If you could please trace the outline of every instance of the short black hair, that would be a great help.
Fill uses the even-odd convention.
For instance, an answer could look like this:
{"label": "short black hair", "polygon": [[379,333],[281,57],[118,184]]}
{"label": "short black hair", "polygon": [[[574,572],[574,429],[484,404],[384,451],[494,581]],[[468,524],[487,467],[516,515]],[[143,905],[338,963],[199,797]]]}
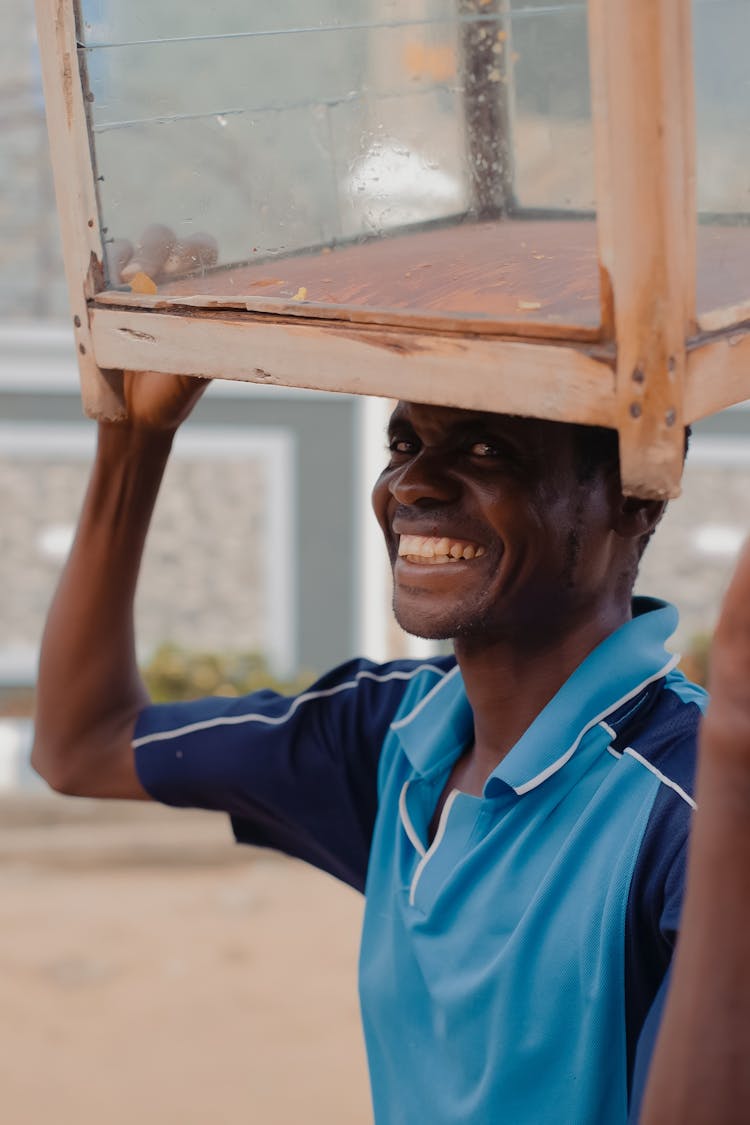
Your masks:
{"label": "short black hair", "polygon": [[[616,469],[619,473],[619,436],[616,430],[605,427],[577,424],[572,424],[577,460],[578,479],[582,483],[590,481],[598,471]],[[642,536],[639,545],[638,559],[640,560],[656,528],[656,524],[648,533]],[[683,462],[687,455],[692,429],[687,425],[684,432],[684,441]]]}
{"label": "short black hair", "polygon": [[[579,479],[583,482],[590,479],[601,469],[619,468],[619,440],[617,431],[609,428],[591,425],[571,424],[577,453]],[[687,426],[684,433],[684,441],[683,462],[687,455],[691,432],[691,427]]]}
{"label": "short black hair", "polygon": [[576,452],[578,477],[582,483],[592,479],[598,471],[619,468],[619,439],[617,431],[606,427],[578,424],[571,424]]}

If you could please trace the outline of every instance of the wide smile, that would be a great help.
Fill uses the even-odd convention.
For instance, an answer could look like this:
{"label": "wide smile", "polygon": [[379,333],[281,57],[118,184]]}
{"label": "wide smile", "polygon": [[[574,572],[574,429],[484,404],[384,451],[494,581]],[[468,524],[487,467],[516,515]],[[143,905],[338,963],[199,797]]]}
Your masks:
{"label": "wide smile", "polygon": [[486,547],[470,541],[445,537],[435,537],[411,535],[399,536],[398,553],[399,558],[413,564],[423,566],[448,565],[468,562],[482,558],[486,553]]}

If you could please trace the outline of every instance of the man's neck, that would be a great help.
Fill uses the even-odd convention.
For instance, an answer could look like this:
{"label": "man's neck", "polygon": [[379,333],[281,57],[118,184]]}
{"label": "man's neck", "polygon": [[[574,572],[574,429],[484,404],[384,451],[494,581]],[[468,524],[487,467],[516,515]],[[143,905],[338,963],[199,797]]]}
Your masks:
{"label": "man's neck", "polygon": [[472,788],[479,791],[487,778],[562,686],[594,648],[628,619],[630,612],[619,612],[589,620],[562,634],[548,635],[536,645],[521,646],[516,642],[501,641],[480,646],[457,638],[455,652],[474,717],[475,741],[464,762],[464,768],[473,780]]}

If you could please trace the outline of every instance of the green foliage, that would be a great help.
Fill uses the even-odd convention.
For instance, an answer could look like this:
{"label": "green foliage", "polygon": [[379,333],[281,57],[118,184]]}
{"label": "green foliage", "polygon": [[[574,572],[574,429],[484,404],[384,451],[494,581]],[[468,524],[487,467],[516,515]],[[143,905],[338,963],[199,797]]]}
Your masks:
{"label": "green foliage", "polygon": [[165,643],[158,648],[142,672],[148,690],[154,702],[169,702],[187,700],[209,695],[224,696],[240,696],[266,687],[285,694],[294,694],[302,690],[309,684],[311,676],[302,674],[291,680],[279,680],[271,672],[264,657],[257,653],[210,652],[185,649],[172,643]]}
{"label": "green foliage", "polygon": [[707,688],[710,661],[711,635],[707,633],[701,633],[692,637],[690,642],[680,661],[680,668],[691,681]]}

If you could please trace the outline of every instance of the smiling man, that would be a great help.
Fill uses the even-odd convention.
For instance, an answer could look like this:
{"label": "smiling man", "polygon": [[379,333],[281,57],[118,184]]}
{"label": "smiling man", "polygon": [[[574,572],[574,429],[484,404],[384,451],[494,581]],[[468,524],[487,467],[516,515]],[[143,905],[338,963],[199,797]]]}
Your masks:
{"label": "smiling man", "polygon": [[[453,639],[454,656],[377,665],[358,659],[334,670],[293,700],[266,691],[247,697],[153,706],[135,669],[132,608],[142,549],[174,432],[203,389],[196,380],[126,374],[129,421],[104,425],[75,544],[49,615],[40,667],[35,765],[55,788],[80,795],[146,798],[225,811],[240,842],[271,846],[312,863],[366,892],[359,989],[378,1125],[472,1123],[611,1125],[636,1119],[666,992],[682,907],[698,728],[706,697],[680,674],[665,647],[677,614],[665,603],[631,597],[639,558],[664,506],[620,494],[615,435],[607,431],[401,402],[390,421],[388,462],[372,495],[393,565],[395,614],[405,628],[424,637]],[[750,794],[750,714],[740,685],[750,669],[749,557],[719,637],[725,671],[704,756],[708,798],[686,912],[692,921],[682,966],[678,961],[646,1111],[648,1122],[725,1122],[748,1101],[737,1057],[738,1028],[750,1013],[740,928],[750,921],[744,890],[748,808],[736,794]],[[731,1020],[716,998],[734,969]],[[704,1116],[695,1116],[694,1075],[701,1073]],[[706,1065],[705,1035],[711,1033],[715,1057]],[[717,881],[710,859],[721,855],[723,878]]]}

